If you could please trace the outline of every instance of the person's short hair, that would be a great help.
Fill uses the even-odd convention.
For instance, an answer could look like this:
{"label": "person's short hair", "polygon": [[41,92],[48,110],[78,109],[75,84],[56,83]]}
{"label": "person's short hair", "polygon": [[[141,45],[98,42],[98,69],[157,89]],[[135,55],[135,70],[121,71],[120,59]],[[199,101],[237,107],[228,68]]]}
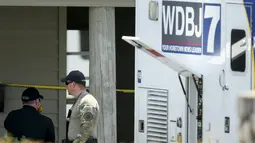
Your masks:
{"label": "person's short hair", "polygon": [[22,101],[23,104],[33,104],[34,102],[34,100],[30,101]]}
{"label": "person's short hair", "polygon": [[86,86],[86,82],[84,81],[77,81],[79,82],[75,81],[74,80],[75,83],[81,85],[85,87]]}

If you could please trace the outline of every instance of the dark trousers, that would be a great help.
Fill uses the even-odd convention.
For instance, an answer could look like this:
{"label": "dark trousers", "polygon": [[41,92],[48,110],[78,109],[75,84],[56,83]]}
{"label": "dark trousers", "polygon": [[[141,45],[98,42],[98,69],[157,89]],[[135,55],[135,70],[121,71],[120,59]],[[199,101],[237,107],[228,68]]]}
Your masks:
{"label": "dark trousers", "polygon": [[[95,138],[91,136],[90,136],[86,142],[84,143],[97,143],[97,141],[98,143],[97,138]],[[65,139],[61,141],[63,142],[61,143],[71,143],[74,141]]]}
{"label": "dark trousers", "polygon": [[98,142],[96,137],[95,139],[93,136],[90,136],[86,142],[87,143],[97,143]]}

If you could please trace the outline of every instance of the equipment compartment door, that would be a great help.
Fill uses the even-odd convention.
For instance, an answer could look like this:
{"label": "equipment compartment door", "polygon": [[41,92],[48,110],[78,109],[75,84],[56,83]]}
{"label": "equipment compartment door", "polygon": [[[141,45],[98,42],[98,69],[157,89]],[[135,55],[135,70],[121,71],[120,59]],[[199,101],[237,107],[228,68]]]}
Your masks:
{"label": "equipment compartment door", "polygon": [[238,143],[238,120],[236,112],[236,98],[239,93],[251,90],[252,86],[252,82],[251,53],[252,55],[251,48],[252,50],[251,41],[251,33],[249,25],[249,16],[251,8],[242,4],[227,4],[226,11],[226,25],[225,40],[226,42],[224,47],[226,47],[226,55],[225,70],[223,71],[224,79],[223,87],[224,92],[223,97],[224,110],[222,118],[222,122],[224,123],[224,131],[223,129],[224,137],[224,142],[229,143]]}
{"label": "equipment compartment door", "polygon": [[135,96],[139,96],[139,104],[138,105],[139,111],[138,126],[139,132],[138,139],[139,137],[138,143],[147,142],[156,142],[167,143],[168,141],[168,92],[167,90],[151,88],[139,88],[139,95],[138,94]]}

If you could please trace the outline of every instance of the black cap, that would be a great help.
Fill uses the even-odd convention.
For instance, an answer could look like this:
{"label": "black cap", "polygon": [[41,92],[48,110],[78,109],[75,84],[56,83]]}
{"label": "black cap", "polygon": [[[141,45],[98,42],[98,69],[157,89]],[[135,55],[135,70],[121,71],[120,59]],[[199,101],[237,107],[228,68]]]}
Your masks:
{"label": "black cap", "polygon": [[25,89],[22,94],[22,101],[30,101],[38,99],[43,99],[44,97],[42,95],[41,96],[39,92],[36,88],[32,87],[28,87],[30,88]]}
{"label": "black cap", "polygon": [[81,72],[78,70],[74,70],[70,72],[66,77],[62,78],[61,77],[61,82],[73,81],[74,82],[85,82],[85,77],[82,72]]}

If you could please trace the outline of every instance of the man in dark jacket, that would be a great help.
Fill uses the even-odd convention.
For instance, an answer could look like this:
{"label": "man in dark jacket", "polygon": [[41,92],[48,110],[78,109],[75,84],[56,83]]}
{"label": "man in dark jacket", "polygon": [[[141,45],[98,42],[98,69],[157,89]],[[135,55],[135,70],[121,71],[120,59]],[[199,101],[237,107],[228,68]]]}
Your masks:
{"label": "man in dark jacket", "polygon": [[41,106],[40,100],[44,97],[38,93],[40,92],[35,88],[30,88],[32,87],[25,89],[22,95],[23,108],[16,110],[11,111],[6,118],[4,122],[4,126],[8,133],[9,133],[15,138],[19,139],[20,140],[23,136],[27,139],[42,141],[47,142],[55,142],[55,135],[54,126],[52,120],[48,117],[45,116],[40,113],[42,109],[42,104]]}

